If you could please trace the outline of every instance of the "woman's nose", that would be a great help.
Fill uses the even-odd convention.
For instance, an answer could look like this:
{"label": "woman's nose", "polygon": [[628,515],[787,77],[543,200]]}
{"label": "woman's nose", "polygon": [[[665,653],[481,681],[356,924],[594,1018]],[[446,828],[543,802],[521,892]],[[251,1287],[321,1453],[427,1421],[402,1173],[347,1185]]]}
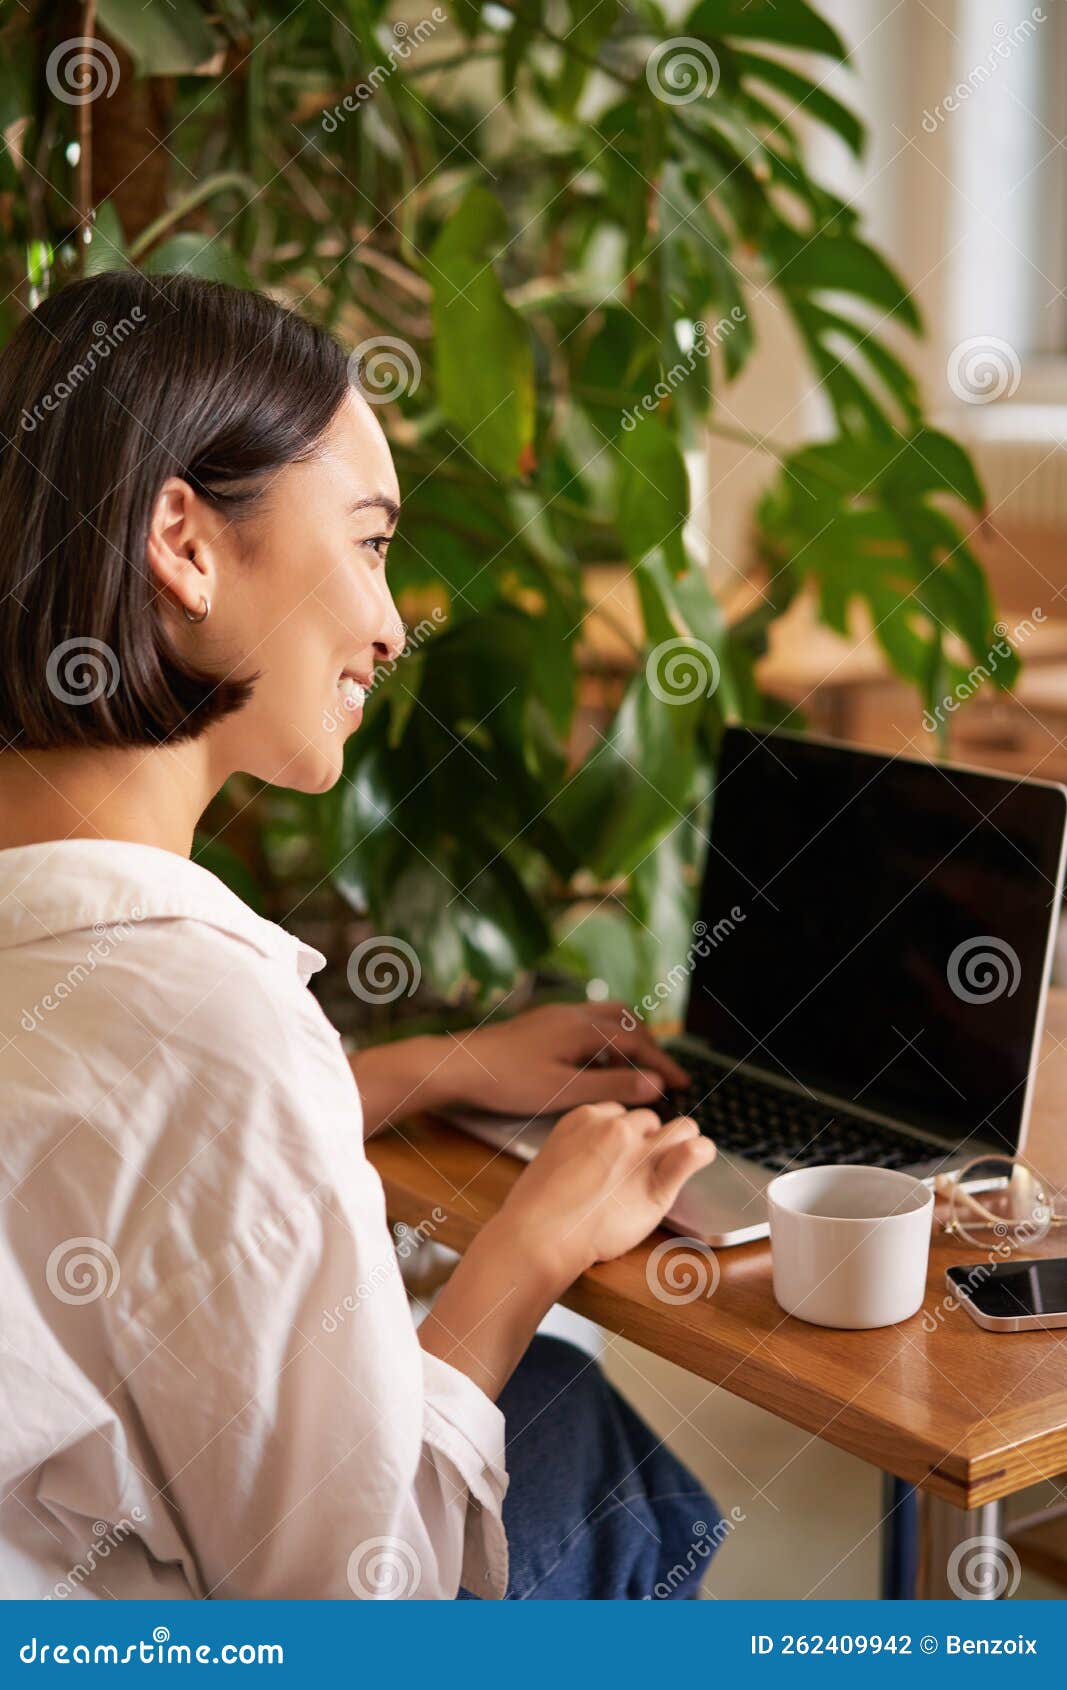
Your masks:
{"label": "woman's nose", "polygon": [[394,612],[378,639],[374,643],[375,660],[381,662],[395,662],[403,652],[406,642],[406,629],[398,614]]}

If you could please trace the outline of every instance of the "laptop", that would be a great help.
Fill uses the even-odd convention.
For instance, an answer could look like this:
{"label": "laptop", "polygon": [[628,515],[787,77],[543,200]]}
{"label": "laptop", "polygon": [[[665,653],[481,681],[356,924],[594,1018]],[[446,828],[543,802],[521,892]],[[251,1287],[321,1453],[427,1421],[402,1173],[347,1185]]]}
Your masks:
{"label": "laptop", "polygon": [[[690,1114],[718,1146],[718,1158],[685,1185],[666,1223],[675,1230],[721,1248],[767,1235],[765,1187],[785,1169],[830,1163],[875,1164],[930,1178],[981,1155],[1014,1155],[1023,1148],[1063,885],[1067,787],[869,751],[789,733],[735,725],[724,733],[699,910],[689,951],[670,979],[689,974],[684,1036],[667,1044],[692,1077],[692,1089],[664,1099],[662,1114]],[[449,1117],[484,1141],[525,1159],[535,1155],[553,1123],[458,1110]],[[637,1004],[630,1019],[651,1017]]]}

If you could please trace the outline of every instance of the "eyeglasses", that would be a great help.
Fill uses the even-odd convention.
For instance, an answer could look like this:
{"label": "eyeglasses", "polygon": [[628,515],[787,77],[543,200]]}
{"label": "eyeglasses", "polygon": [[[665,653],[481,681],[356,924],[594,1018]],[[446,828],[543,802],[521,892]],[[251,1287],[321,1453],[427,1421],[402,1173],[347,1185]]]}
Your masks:
{"label": "eyeglasses", "polygon": [[935,1176],[934,1195],[947,1201],[947,1212],[940,1222],[945,1233],[975,1247],[995,1247],[1002,1251],[1024,1250],[1042,1241],[1053,1227],[1067,1225],[1067,1213],[1058,1212],[1041,1176],[1028,1164],[1018,1158],[980,1156],[952,1173]]}

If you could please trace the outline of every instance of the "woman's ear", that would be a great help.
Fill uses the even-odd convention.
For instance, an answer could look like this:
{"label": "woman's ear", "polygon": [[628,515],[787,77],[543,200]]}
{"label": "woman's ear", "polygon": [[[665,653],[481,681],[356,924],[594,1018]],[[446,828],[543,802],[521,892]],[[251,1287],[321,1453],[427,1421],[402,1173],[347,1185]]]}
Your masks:
{"label": "woman's ear", "polygon": [[194,621],[202,620],[214,599],[215,573],[203,519],[205,514],[203,505],[186,481],[172,476],[162,485],[153,508],[146,549],[147,560],[158,590],[164,593]]}

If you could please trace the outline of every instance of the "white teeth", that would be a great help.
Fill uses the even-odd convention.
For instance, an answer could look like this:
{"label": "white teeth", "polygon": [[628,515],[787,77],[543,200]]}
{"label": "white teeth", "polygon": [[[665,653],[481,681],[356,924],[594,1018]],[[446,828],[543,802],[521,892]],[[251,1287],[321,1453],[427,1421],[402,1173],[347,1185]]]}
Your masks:
{"label": "white teeth", "polygon": [[339,681],[338,688],[345,708],[351,710],[363,709],[366,698],[366,690],[360,683],[348,676],[342,676]]}

